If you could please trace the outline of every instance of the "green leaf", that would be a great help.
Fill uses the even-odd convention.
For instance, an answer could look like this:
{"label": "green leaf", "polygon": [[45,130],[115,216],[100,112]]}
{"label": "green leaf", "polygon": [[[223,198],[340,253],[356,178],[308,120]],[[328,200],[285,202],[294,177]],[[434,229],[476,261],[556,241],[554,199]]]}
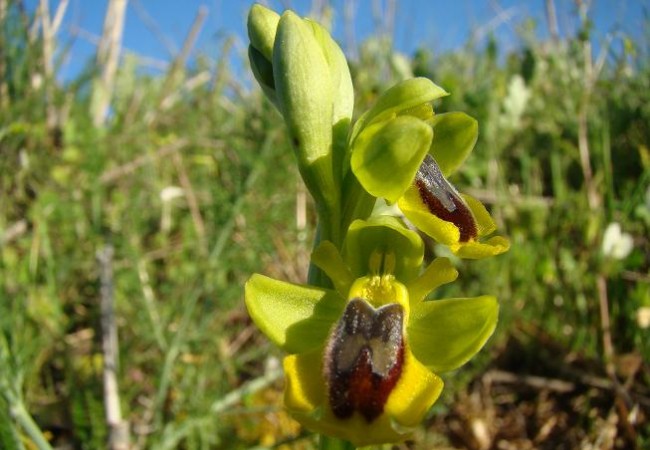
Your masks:
{"label": "green leaf", "polygon": [[425,122],[412,116],[401,116],[392,120],[369,126],[358,137],[352,150],[351,163],[352,171],[366,191],[376,197],[384,198],[390,203],[395,203],[412,183],[416,173],[431,145],[433,134],[431,127]]}
{"label": "green leaf", "polygon": [[453,173],[464,161],[473,149],[478,137],[478,122],[470,116],[461,112],[451,112],[433,116],[431,121],[434,132],[434,137],[430,152],[438,164],[443,174],[447,176]]}
{"label": "green leaf", "polygon": [[404,81],[397,84],[381,95],[373,107],[361,116],[355,124],[351,136],[350,143],[354,141],[363,128],[372,123],[376,123],[390,118],[408,110],[433,101],[438,98],[448,95],[446,91],[435,84],[430,80],[426,78],[413,78]]}
{"label": "green leaf", "polygon": [[[356,220],[350,226],[345,240],[343,257],[350,269],[354,277],[358,278],[367,275],[371,272],[370,264],[371,259],[375,259],[377,254],[383,255],[385,259],[383,263],[393,264],[392,272],[401,283],[407,283],[418,275],[424,253],[424,245],[419,235],[415,232],[408,229],[401,220],[394,216],[372,216],[368,221]],[[385,258],[395,258],[389,261]]]}
{"label": "green leaf", "polygon": [[496,298],[491,296],[438,300],[424,302],[415,306],[412,310],[407,332],[412,351],[416,358],[431,370],[435,372],[443,372],[453,370],[464,364],[481,349],[493,332],[497,324],[499,307]]}
{"label": "green leaf", "polygon": [[254,274],[245,285],[245,301],[250,316],[261,331],[274,343],[289,353],[301,353],[317,347],[324,345],[332,325],[341,315],[345,305],[345,300],[334,291],[299,285],[272,279],[262,275]]}

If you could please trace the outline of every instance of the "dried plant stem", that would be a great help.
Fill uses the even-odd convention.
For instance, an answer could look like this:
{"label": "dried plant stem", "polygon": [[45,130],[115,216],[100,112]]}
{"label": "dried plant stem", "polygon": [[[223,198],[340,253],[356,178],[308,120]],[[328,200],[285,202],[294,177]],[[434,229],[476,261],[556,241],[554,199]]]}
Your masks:
{"label": "dried plant stem", "polygon": [[129,448],[129,442],[128,423],[122,420],[117,377],[118,363],[118,346],[117,329],[114,312],[113,281],[112,263],[113,257],[113,246],[107,245],[96,255],[100,268],[101,287],[100,304],[102,345],[104,361],[103,367],[105,414],[109,432],[108,448],[112,450],[125,450]]}
{"label": "dried plant stem", "polygon": [[173,160],[178,172],[179,181],[183,189],[190,211],[194,224],[195,229],[200,242],[200,250],[204,253],[207,249],[205,243],[205,238],[206,234],[204,221],[201,214],[198,200],[184,165],[181,154],[178,152],[173,152]]}
{"label": "dried plant stem", "polygon": [[49,0],[40,0],[39,7],[39,14],[43,40],[42,49],[44,77],[48,78],[52,77],[53,67],[52,57],[53,53],[53,36],[49,12]]}
{"label": "dried plant stem", "polygon": [[[196,40],[198,34],[202,27],[208,12],[206,6],[201,6],[198,10],[193,23],[186,37],[181,50],[174,60],[164,80],[160,93],[158,109],[164,109],[167,105],[168,99],[173,93],[174,89],[178,82],[183,69]],[[155,117],[155,115],[150,118],[151,122]]]}
{"label": "dried plant stem", "polygon": [[188,145],[189,140],[184,138],[180,138],[154,151],[154,153],[140,156],[127,163],[104,172],[100,177],[101,184],[109,184],[120,179],[125,176],[130,175],[138,169],[146,165],[154,162],[158,159],[175,153],[181,150]]}
{"label": "dried plant stem", "polygon": [[[598,73],[594,68],[591,42],[586,38],[583,42],[583,59],[584,81],[582,99],[578,114],[578,144],[580,159],[587,195],[588,203],[593,214],[598,214],[602,204],[602,199],[594,180],[590,157],[590,150],[588,136],[588,110],[592,92]],[[605,359],[605,368],[612,380],[617,383],[614,365],[614,350],[611,332],[610,317],[607,292],[607,283],[605,275],[601,273],[597,276],[596,285],[598,295],[602,342]],[[588,2],[577,0],[580,15],[585,27],[587,20]]]}
{"label": "dried plant stem", "polygon": [[546,0],[545,3],[546,14],[550,36],[553,41],[557,42],[559,38],[559,30],[557,18],[556,9],[554,4],[554,0]]}
{"label": "dried plant stem", "polygon": [[105,17],[102,38],[99,44],[97,55],[97,64],[100,69],[100,73],[94,84],[91,103],[91,115],[95,126],[103,126],[109,109],[119,57],[127,0],[111,0],[108,5],[107,11]]}
{"label": "dried plant stem", "polygon": [[[590,157],[590,152],[588,136],[588,112],[591,95],[595,80],[593,67],[592,50],[591,42],[586,38],[583,42],[583,52],[584,88],[581,102],[578,113],[578,144],[581,166],[585,184],[587,191],[588,203],[593,212],[600,207],[601,199],[594,180]],[[578,4],[583,21],[587,21],[587,6],[582,0],[578,0]]]}
{"label": "dried plant stem", "polygon": [[134,11],[140,20],[165,48],[170,57],[176,53],[177,49],[172,40],[168,38],[157,23],[143,6],[139,0],[131,0],[131,5]]}
{"label": "dried plant stem", "polygon": [[[5,33],[0,33],[0,108],[6,108],[8,105],[8,90],[6,68],[6,59],[5,52],[7,47],[5,41]],[[4,27],[7,11],[7,0],[0,0],[0,26]]]}
{"label": "dried plant stem", "polygon": [[53,84],[54,80],[53,56],[55,44],[54,40],[56,32],[67,6],[67,1],[59,5],[54,23],[50,20],[49,5],[49,0],[40,0],[39,7],[39,18],[41,26],[43,39],[42,40],[42,52],[43,76],[45,84],[46,112],[46,124],[48,129],[51,130],[55,128],[59,122],[55,105],[54,100]]}
{"label": "dried plant stem", "polygon": [[588,203],[592,211],[597,210],[600,206],[601,201],[593,176],[593,172],[590,160],[590,152],[588,140],[588,131],[587,106],[589,99],[589,95],[587,92],[584,99],[578,115],[578,143],[581,166],[587,192]]}
{"label": "dried plant stem", "polygon": [[269,386],[277,381],[281,377],[283,373],[281,369],[275,369],[269,371],[262,376],[253,380],[230,392],[223,397],[217,400],[211,405],[210,410],[211,414],[219,414],[224,412],[238,403],[245,397],[251,394],[259,391]]}
{"label": "dried plant stem", "polygon": [[599,303],[603,348],[605,359],[606,370],[609,376],[614,378],[615,372],[613,359],[614,357],[614,350],[611,332],[610,318],[608,302],[607,287],[605,276],[603,274],[599,274],[597,278],[597,284]]}
{"label": "dried plant stem", "polygon": [[70,0],[61,0],[59,3],[51,24],[51,32],[54,37],[57,34],[60,27],[68,5]]}

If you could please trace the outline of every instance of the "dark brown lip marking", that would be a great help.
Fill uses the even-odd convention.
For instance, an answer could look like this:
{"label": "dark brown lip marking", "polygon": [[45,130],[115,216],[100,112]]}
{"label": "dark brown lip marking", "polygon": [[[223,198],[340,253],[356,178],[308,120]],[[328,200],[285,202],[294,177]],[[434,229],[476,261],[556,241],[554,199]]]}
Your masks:
{"label": "dark brown lip marking", "polygon": [[460,232],[460,242],[466,242],[477,237],[478,232],[475,220],[469,208],[454,188],[445,178],[435,160],[430,154],[426,156],[416,175],[415,181],[415,185],[423,202],[432,214],[441,219],[452,223],[457,226]]}
{"label": "dark brown lip marking", "polygon": [[362,299],[357,298],[350,300],[330,337],[326,351],[324,369],[329,391],[329,402],[335,416],[341,419],[350,418],[356,410],[370,423],[383,413],[385,402],[401,376],[404,359],[404,342],[402,333],[404,316],[403,307],[397,304],[389,304],[376,309]]}

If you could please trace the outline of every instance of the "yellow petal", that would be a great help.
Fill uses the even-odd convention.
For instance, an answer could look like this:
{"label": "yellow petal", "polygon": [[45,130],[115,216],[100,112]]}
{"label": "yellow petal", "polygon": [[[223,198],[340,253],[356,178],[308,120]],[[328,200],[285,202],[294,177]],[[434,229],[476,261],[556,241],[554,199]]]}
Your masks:
{"label": "yellow petal", "polygon": [[322,363],[323,347],[303,354],[295,355],[290,355],[284,358],[283,364],[286,382],[285,386],[284,399],[285,405],[290,412],[296,414],[305,414],[309,415],[317,413],[317,409],[322,407],[325,402],[325,381],[322,374]]}
{"label": "yellow petal", "polygon": [[470,259],[480,259],[500,254],[508,251],[510,247],[510,243],[507,238],[500,236],[496,236],[482,242],[476,241],[472,241],[460,244],[450,246],[450,248],[454,254],[461,258]]}
{"label": "yellow petal", "polygon": [[398,383],[389,397],[385,407],[384,413],[392,419],[398,427],[411,428],[419,424],[428,410],[438,398],[443,388],[443,382],[437,375],[431,372],[415,358],[407,347],[405,354],[404,370]]}
{"label": "yellow petal", "polygon": [[451,263],[448,258],[440,257],[434,260],[416,279],[409,283],[407,287],[411,304],[421,302],[428,294],[444,284],[452,282],[458,277],[458,272]]}
{"label": "yellow petal", "polygon": [[473,215],[477,226],[478,236],[484,236],[488,235],[496,230],[496,225],[484,205],[478,199],[466,194],[462,194],[462,196]]}

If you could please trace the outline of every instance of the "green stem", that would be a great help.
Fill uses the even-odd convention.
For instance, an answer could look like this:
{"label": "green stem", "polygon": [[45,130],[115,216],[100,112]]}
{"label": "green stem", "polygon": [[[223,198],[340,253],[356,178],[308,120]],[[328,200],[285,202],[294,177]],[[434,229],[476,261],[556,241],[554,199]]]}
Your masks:
{"label": "green stem", "polygon": [[347,441],[334,438],[323,435],[320,435],[319,442],[319,450],[355,450],[356,447],[354,445]]}
{"label": "green stem", "polygon": [[11,415],[24,430],[26,434],[30,437],[36,447],[40,450],[52,450],[52,447],[46,439],[41,430],[31,416],[24,406],[23,402],[19,401],[14,402],[10,408]]}

